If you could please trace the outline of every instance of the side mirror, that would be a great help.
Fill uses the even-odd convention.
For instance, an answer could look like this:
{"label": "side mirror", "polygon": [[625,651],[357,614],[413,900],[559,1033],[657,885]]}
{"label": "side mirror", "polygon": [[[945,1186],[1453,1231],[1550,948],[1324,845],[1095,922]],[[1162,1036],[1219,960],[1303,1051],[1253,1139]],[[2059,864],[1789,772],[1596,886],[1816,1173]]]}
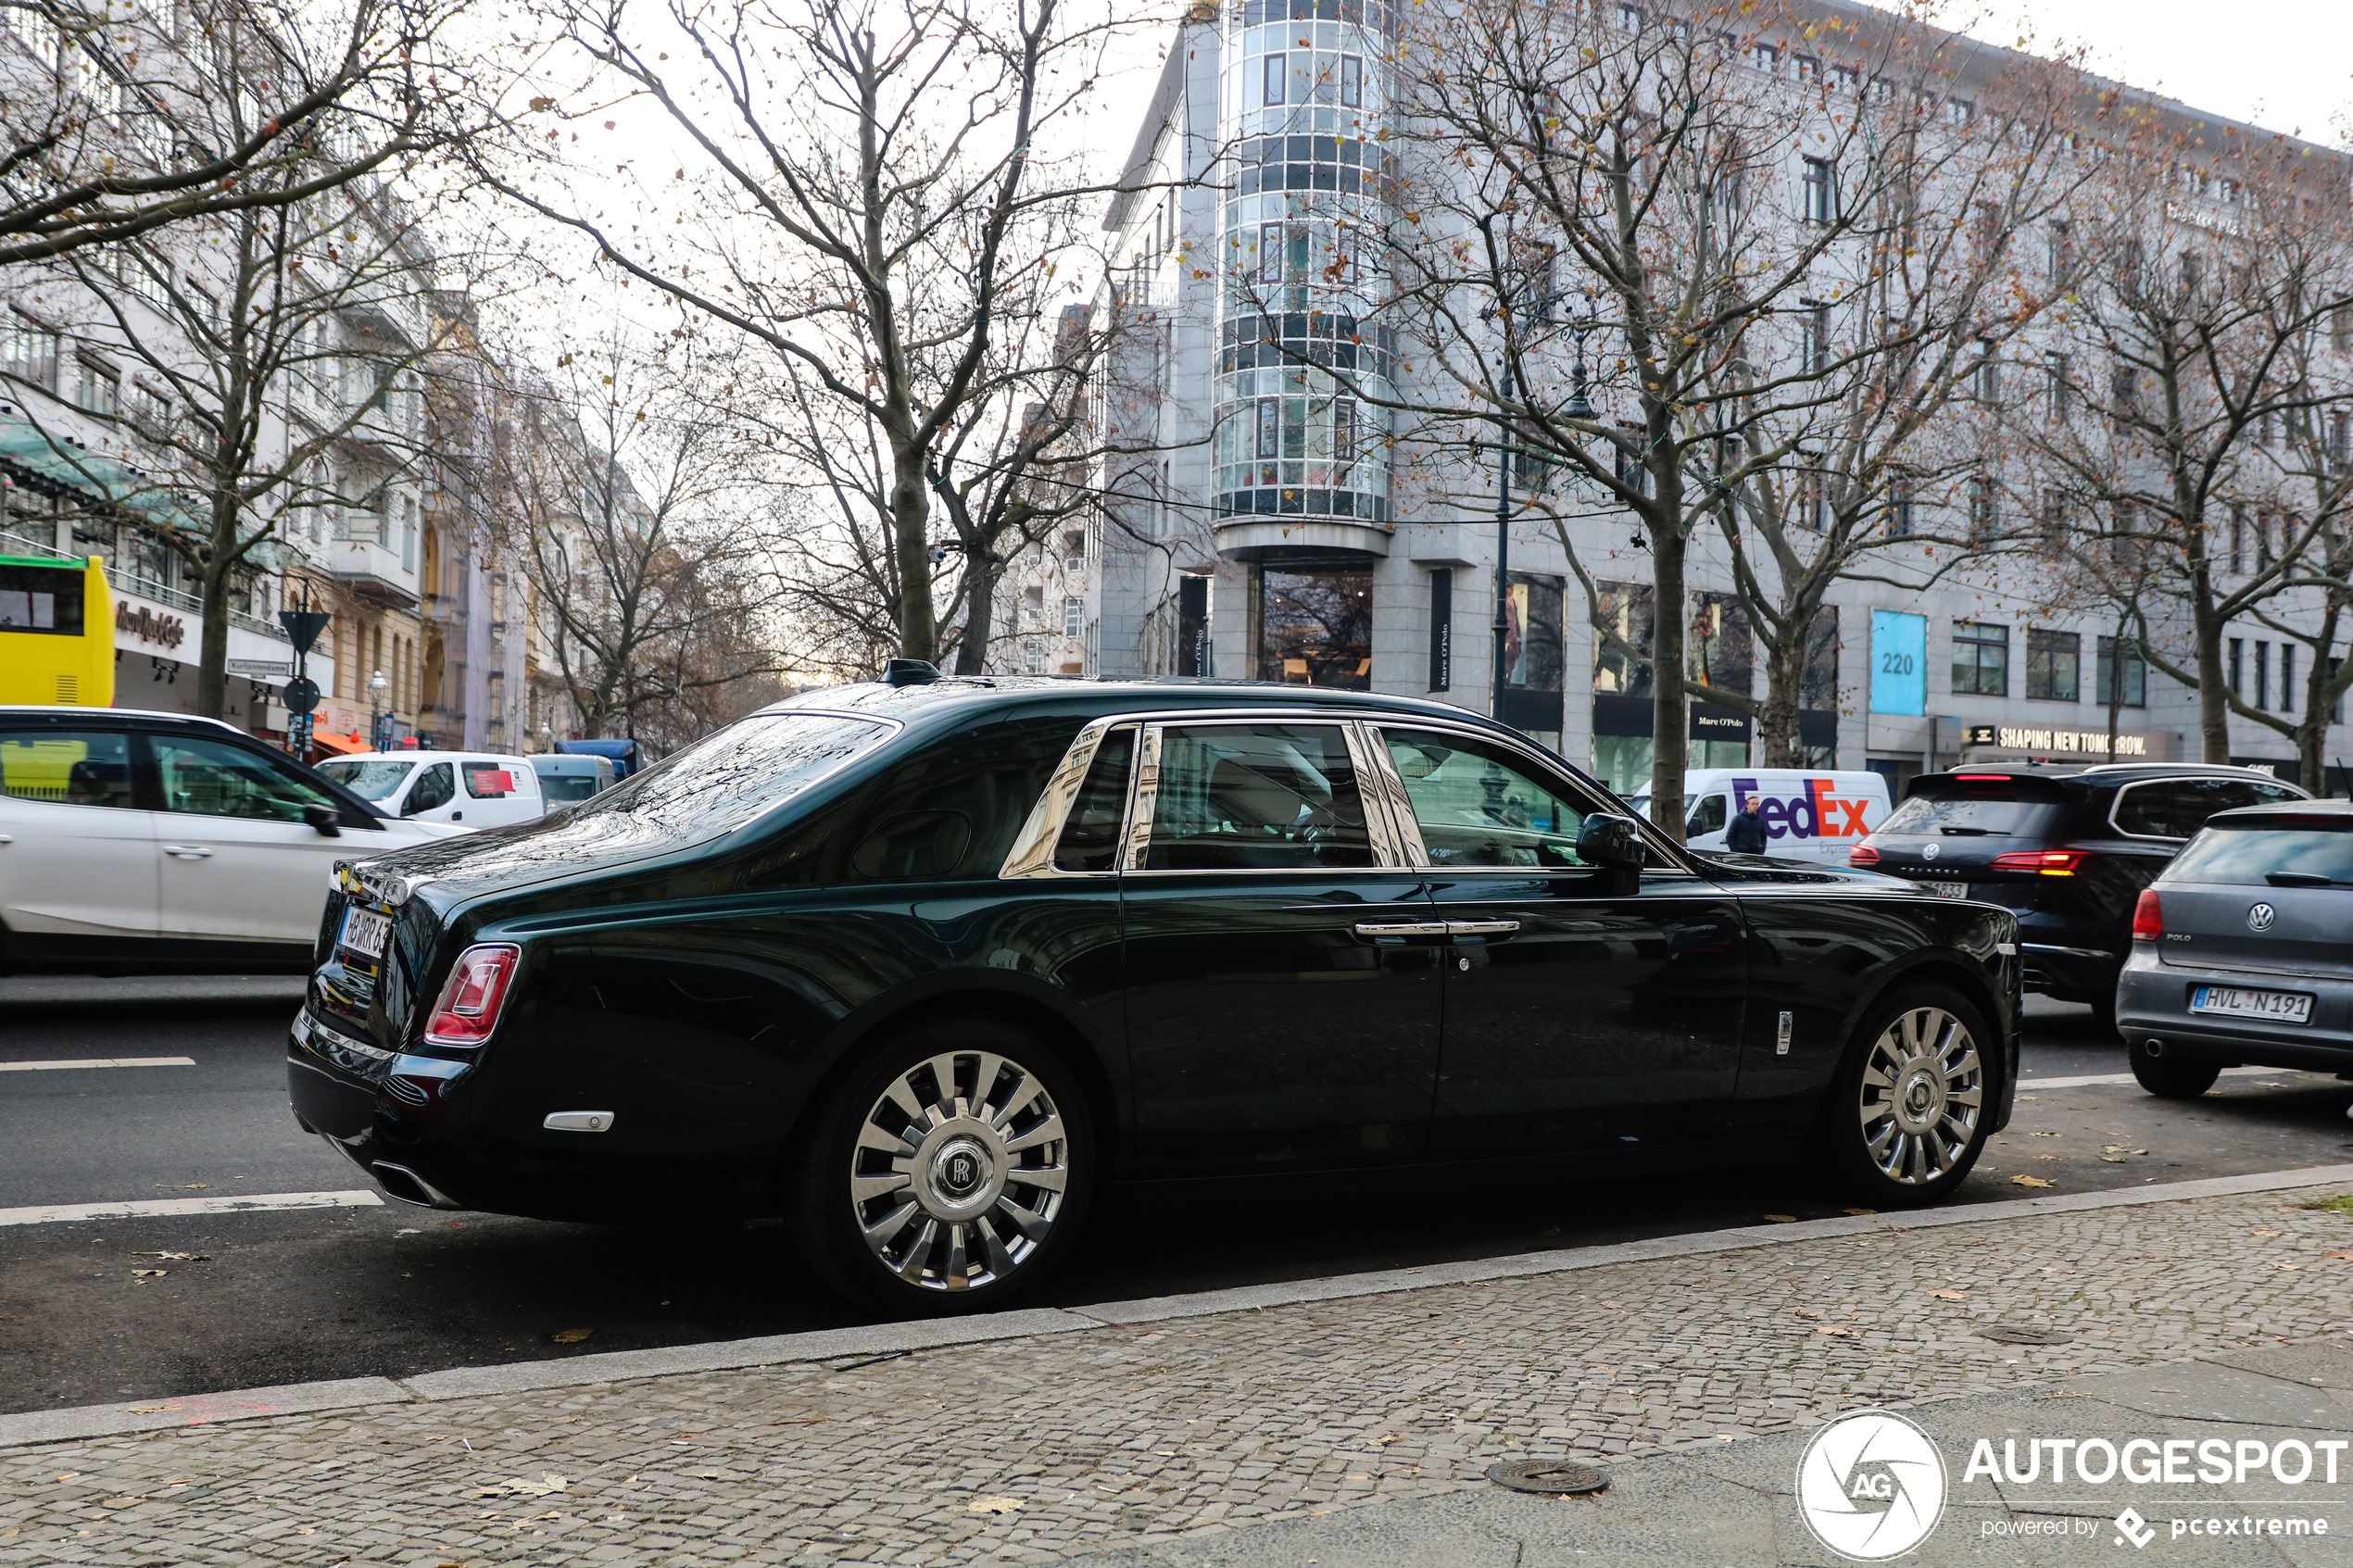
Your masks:
{"label": "side mirror", "polygon": [[1576,846],[1579,858],[1589,864],[1617,870],[1639,871],[1644,861],[1644,848],[1638,826],[1629,817],[1598,814],[1584,818]]}
{"label": "side mirror", "polygon": [[325,805],[313,804],[304,807],[303,816],[306,822],[322,835],[331,837],[341,836],[340,813],[335,808]]}

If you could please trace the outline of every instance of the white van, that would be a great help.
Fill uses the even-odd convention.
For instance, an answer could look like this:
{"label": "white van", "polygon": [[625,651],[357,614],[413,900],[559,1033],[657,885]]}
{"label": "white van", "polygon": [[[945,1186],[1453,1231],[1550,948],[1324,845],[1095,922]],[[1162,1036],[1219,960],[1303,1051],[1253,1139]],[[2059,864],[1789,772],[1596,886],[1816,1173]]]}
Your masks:
{"label": "white van", "polygon": [[421,750],[351,755],[321,762],[319,771],[390,816],[454,824],[468,829],[500,827],[535,821],[547,810],[538,775],[525,758],[497,754]]}
{"label": "white van", "polygon": [[[1767,855],[1847,867],[1849,851],[1888,817],[1891,808],[1885,778],[1878,772],[1758,769],[1698,769],[1686,772],[1686,843],[1696,851],[1725,853],[1725,833],[1743,797],[1755,796],[1768,839]],[[1646,793],[1629,797],[1633,805],[1655,820]]]}
{"label": "white van", "polygon": [[616,777],[612,761],[604,756],[553,753],[534,754],[530,762],[539,780],[548,810],[593,797],[613,786]]}

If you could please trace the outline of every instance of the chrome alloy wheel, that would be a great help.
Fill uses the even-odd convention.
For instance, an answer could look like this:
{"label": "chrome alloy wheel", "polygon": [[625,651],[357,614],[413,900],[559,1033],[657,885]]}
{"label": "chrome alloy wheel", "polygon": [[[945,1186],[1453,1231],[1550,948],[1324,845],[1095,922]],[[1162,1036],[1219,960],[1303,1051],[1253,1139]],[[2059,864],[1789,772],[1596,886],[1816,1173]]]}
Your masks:
{"label": "chrome alloy wheel", "polygon": [[889,1084],[864,1115],[852,1149],[849,1191],[854,1215],[867,1247],[885,1268],[912,1285],[930,1290],[959,1291],[1000,1282],[1013,1273],[1043,1243],[1065,1200],[1070,1160],[1067,1127],[1037,1074],[1006,1057],[979,1051],[946,1053],[915,1064]]}
{"label": "chrome alloy wheel", "polygon": [[1958,1018],[1938,1007],[1907,1009],[1892,1019],[1866,1056],[1860,1079],[1858,1112],[1868,1156],[1884,1177],[1902,1185],[1921,1186],[1954,1170],[1971,1144],[1983,1109],[1983,1066],[1968,1028]]}

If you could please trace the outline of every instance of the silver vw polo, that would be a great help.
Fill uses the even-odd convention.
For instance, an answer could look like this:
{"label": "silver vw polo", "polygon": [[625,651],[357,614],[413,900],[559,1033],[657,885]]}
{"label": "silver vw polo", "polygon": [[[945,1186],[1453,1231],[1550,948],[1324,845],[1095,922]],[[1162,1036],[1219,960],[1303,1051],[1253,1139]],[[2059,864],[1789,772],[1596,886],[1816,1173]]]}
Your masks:
{"label": "silver vw polo", "polygon": [[2139,899],[2133,923],[2133,950],[2119,981],[2117,1014],[2135,1078],[2150,1093],[2171,1098],[2204,1094],[2224,1066],[2246,1064],[2353,1073],[2353,801],[2309,799],[2217,813]]}

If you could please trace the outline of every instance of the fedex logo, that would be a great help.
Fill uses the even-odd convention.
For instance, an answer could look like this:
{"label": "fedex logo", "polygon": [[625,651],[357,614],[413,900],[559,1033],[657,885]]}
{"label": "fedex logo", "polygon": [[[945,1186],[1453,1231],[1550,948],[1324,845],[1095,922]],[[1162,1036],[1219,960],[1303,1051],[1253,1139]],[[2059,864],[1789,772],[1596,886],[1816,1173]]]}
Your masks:
{"label": "fedex logo", "polygon": [[1805,780],[1805,793],[1793,797],[1763,797],[1755,778],[1735,778],[1733,785],[1733,807],[1736,811],[1743,800],[1757,797],[1757,811],[1769,837],[1824,838],[1867,835],[1865,815],[1869,801],[1864,798],[1844,799],[1831,795],[1831,780],[1818,778]]}

